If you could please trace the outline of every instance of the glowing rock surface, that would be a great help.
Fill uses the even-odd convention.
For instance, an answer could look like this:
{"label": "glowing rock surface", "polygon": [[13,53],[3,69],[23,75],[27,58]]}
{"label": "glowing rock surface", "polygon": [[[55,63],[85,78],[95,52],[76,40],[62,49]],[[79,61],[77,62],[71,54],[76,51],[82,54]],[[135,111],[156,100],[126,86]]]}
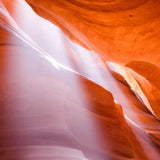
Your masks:
{"label": "glowing rock surface", "polygon": [[[159,160],[160,155],[159,148],[160,131],[159,112],[159,86],[158,79],[159,73],[158,46],[158,30],[154,29],[158,24],[158,17],[159,13],[158,8],[159,1],[103,1],[69,1],[59,0],[55,1],[27,0],[36,12],[35,14],[25,1],[21,0],[2,0],[0,4],[0,114],[0,159],[31,160],[51,159],[58,160],[125,160],[129,159],[138,160]],[[105,60],[109,60],[114,63],[103,64],[102,60],[94,53],[86,50],[69,41],[57,27],[39,17],[36,13],[52,22],[60,27],[65,34],[72,40],[90,50],[94,50]],[[152,45],[153,39],[156,40]]]}
{"label": "glowing rock surface", "polygon": [[129,76],[136,80],[138,84],[136,84],[136,90],[138,93],[142,92],[146,95],[139,94],[148,108],[159,120],[160,116],[159,106],[160,102],[159,71],[158,73],[160,62],[160,45],[159,39],[160,33],[159,29],[160,25],[160,12],[159,8],[160,2],[159,0],[154,0],[150,1],[146,0],[122,0],[110,1],[84,0],[86,1],[78,0],[59,0],[55,1],[49,0],[44,1],[42,0],[26,0],[39,15],[49,20],[61,28],[64,33],[74,41],[91,50],[93,50],[101,56],[104,60],[108,60],[128,67],[142,76],[143,80],[147,82],[147,91],[145,83],[144,85],[135,74],[125,70],[125,72],[130,75],[125,77],[127,79],[131,86],[135,88],[135,84],[131,84]]}

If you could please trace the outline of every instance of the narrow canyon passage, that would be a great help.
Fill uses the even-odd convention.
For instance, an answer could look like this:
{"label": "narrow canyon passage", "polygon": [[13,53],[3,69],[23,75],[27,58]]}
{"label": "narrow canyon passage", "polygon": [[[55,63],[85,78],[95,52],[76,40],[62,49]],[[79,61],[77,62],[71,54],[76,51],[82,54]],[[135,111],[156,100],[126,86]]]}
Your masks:
{"label": "narrow canyon passage", "polygon": [[2,0],[0,14],[0,160],[42,160],[40,159],[53,160],[126,160],[130,159],[137,160],[159,160],[160,154],[159,149],[159,138],[160,122],[154,113],[158,112],[149,110],[144,101],[143,96],[139,95],[130,85],[130,81],[126,81],[125,76],[119,72],[125,69],[108,61],[106,65],[97,54],[92,51],[89,51],[70,41],[58,28],[49,22],[39,17],[29,6],[24,0]]}

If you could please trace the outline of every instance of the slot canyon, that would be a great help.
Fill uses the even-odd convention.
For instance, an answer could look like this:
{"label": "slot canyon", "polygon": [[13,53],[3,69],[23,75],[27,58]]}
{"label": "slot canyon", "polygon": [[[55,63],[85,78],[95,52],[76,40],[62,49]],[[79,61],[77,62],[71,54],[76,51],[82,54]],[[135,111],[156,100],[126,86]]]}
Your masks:
{"label": "slot canyon", "polygon": [[160,0],[0,0],[0,160],[160,160],[160,8]]}

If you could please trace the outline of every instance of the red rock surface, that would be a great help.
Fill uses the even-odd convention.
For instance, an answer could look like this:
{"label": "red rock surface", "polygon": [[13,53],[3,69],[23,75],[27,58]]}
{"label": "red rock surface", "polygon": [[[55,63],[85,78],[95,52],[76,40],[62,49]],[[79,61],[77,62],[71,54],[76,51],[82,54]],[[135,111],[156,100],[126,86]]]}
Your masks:
{"label": "red rock surface", "polygon": [[[159,82],[159,77],[157,73],[157,68],[159,71],[160,59],[160,55],[159,53],[160,49],[159,38],[160,34],[159,30],[160,22],[160,13],[159,9],[160,1],[158,0],[154,0],[150,1],[146,0],[134,0],[130,1],[126,0],[110,1],[99,1],[95,0],[91,1],[89,0],[85,1],[79,0],[71,1],[73,0],[59,0],[55,1],[49,0],[44,1],[42,0],[26,0],[39,15],[49,20],[61,28],[62,30],[69,38],[87,48],[94,51],[100,55],[103,59],[123,65],[124,65],[139,73],[150,86],[145,92],[146,85],[141,83],[133,74],[128,71],[131,77],[137,81],[137,83],[142,84],[136,86],[136,92],[144,92],[145,96],[148,100],[146,103],[144,96],[140,95],[146,105],[151,112],[158,118],[160,118],[160,111],[158,107],[160,103],[159,91],[159,87],[153,83]],[[147,72],[149,67],[154,75],[153,77]],[[140,65],[143,70],[134,66],[139,66]],[[151,80],[146,77],[152,77],[152,80]],[[153,97],[149,96],[152,92]],[[130,84],[132,87],[134,86],[131,82]],[[128,79],[128,76],[124,78]],[[142,74],[139,72],[144,72]]]}
{"label": "red rock surface", "polygon": [[[40,0],[26,0],[36,12],[35,14],[24,0],[3,0],[0,4],[0,114],[0,159],[5,160],[11,159],[20,160],[39,160],[44,159],[48,160],[52,159],[57,160],[82,160],[86,159],[91,160],[125,160],[129,159],[138,160],[159,160],[160,155],[159,148],[160,131],[159,90],[159,56],[158,52],[159,48],[158,42],[159,11],[158,6],[160,1],[124,1],[83,1],[78,0],[72,1],[59,0],[55,1],[48,0],[44,1]],[[88,51],[67,40],[63,34],[53,25],[39,17],[36,13],[55,24],[73,41],[90,50]],[[104,61],[108,60],[115,63],[108,63],[105,66],[102,61],[92,50],[99,54]]]}

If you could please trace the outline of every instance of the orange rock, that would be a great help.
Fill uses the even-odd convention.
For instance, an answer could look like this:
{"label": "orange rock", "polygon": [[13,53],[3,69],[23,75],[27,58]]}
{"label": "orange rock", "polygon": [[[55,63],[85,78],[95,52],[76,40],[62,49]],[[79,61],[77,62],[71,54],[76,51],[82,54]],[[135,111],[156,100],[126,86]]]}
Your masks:
{"label": "orange rock", "polygon": [[124,65],[131,61],[140,61],[151,62],[159,67],[160,63],[160,57],[159,53],[160,47],[159,37],[160,33],[158,29],[160,25],[159,19],[160,11],[159,9],[160,1],[156,0],[149,1],[143,0],[139,1],[139,0],[130,1],[126,0],[120,1],[110,1],[84,0],[86,1],[78,0],[58,0],[54,1],[50,0],[42,1],[44,0],[26,0],[39,15],[49,20],[60,27],[64,33],[72,39],[72,34],[79,41],[85,44],[89,48],[93,50],[97,53],[101,55],[104,59]]}
{"label": "orange rock", "polygon": [[[43,27],[44,22],[27,7],[25,1],[12,0],[2,0],[5,6],[11,15],[11,20],[8,14],[2,16],[3,10],[0,10],[0,26],[4,21],[5,27],[0,27],[0,90],[0,106],[2,106],[0,112],[0,159],[9,158],[18,160],[25,159],[64,159],[83,159],[100,160],[112,159],[123,160],[127,158],[137,160],[159,160],[159,151],[153,142],[159,145],[159,137],[160,125],[155,116],[159,117],[157,107],[147,106],[152,112],[151,114],[142,101],[138,100],[123,77],[113,72],[113,78],[108,79],[108,70],[101,68],[102,73],[106,76],[111,93],[102,87],[89,80],[85,77],[79,74],[67,70],[60,65],[59,70],[53,67],[50,59],[44,60],[36,55],[42,55],[42,52],[46,50],[45,54],[51,51],[64,56],[64,47],[60,42],[62,39],[59,34],[55,34],[56,39],[51,37],[54,29]],[[82,35],[80,27],[85,32],[85,26],[92,22],[85,22],[85,16],[82,23],[75,10],[76,22],[82,26],[74,25],[75,29],[67,31],[66,26],[70,23],[69,16],[72,22],[72,14],[66,14],[67,21],[61,25],[51,18],[70,38],[89,49],[99,50],[103,43],[101,39],[92,45],[92,41],[97,41],[93,38],[99,33],[93,29],[99,25],[95,24]],[[52,1],[55,5],[50,5],[47,9],[54,6],[57,13],[70,8],[69,6],[75,6],[79,14],[78,7],[83,8],[83,10],[94,10],[90,13],[109,12],[114,11],[119,12],[119,8],[123,11],[136,8],[136,4],[143,5],[145,1],[127,1],[125,6],[112,3],[109,8],[104,4],[97,1],[93,1],[92,5],[86,3],[90,1],[63,1],[66,3],[60,3],[60,1]],[[145,71],[144,67],[131,62],[125,66],[132,68],[135,72],[128,70],[130,76],[141,84],[148,87],[142,89],[135,86],[135,89],[144,100],[143,95],[150,96],[150,104],[156,94],[152,98],[148,92],[155,90],[154,86],[158,87],[158,78],[155,82],[154,74],[150,77],[151,70]],[[70,55],[69,60],[75,65],[75,58]],[[111,92],[122,106],[114,102]],[[16,21],[17,25],[14,23],[10,24],[12,18]],[[5,30],[10,28],[14,30],[11,32]],[[61,14],[56,20],[61,21]],[[42,1],[48,5],[50,1]],[[128,81],[133,87],[135,83]],[[80,30],[76,34],[77,26]],[[115,23],[126,23],[122,18],[122,22]],[[122,63],[121,59],[116,63]],[[87,4],[90,8],[85,8]],[[106,7],[102,11],[102,6]],[[100,17],[99,21],[104,19]],[[30,39],[25,36],[29,35]],[[109,51],[107,56],[110,57]],[[68,8],[64,8],[66,4]],[[96,52],[104,56],[100,52]],[[157,75],[159,74],[155,68]],[[152,138],[152,140],[148,136]]]}
{"label": "orange rock", "polygon": [[[159,94],[160,90],[154,84],[158,84],[159,76],[157,76],[157,69],[159,73],[160,59],[160,43],[159,39],[160,33],[159,29],[160,25],[160,11],[159,9],[160,1],[156,0],[149,1],[143,0],[139,1],[139,0],[130,1],[126,0],[120,1],[106,1],[88,0],[84,1],[80,0],[58,0],[54,1],[50,0],[42,1],[44,0],[26,0],[32,7],[40,16],[45,18],[60,27],[63,32],[72,40],[83,46],[92,50],[99,54],[103,59],[129,67],[145,78],[147,80],[148,85],[136,78],[137,83],[139,83],[141,87],[134,88],[134,85],[131,81],[128,81],[131,86],[138,93],[142,92],[140,95],[144,102],[147,106],[150,111],[160,120],[160,112],[159,108],[160,100]],[[151,72],[153,76],[147,71],[148,67]],[[151,81],[146,78],[148,77],[152,77]],[[141,69],[136,66],[141,66]],[[134,66],[131,65],[134,63]],[[124,78],[128,79],[127,77]]]}

